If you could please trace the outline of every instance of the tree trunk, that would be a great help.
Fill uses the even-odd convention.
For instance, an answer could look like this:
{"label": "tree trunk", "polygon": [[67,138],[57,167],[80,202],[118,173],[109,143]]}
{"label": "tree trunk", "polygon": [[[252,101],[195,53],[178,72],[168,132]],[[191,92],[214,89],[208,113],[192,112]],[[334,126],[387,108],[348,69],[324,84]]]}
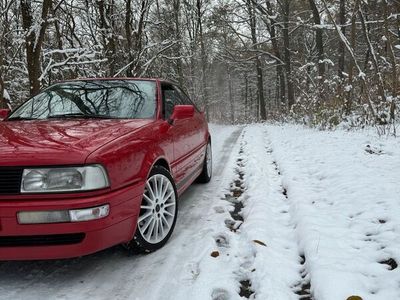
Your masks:
{"label": "tree trunk", "polygon": [[[286,105],[286,92],[285,79],[284,68],[280,62],[277,62],[276,73],[277,71],[277,82],[278,94],[280,101],[280,106],[283,107]],[[278,39],[276,31],[276,27],[277,25],[275,19],[271,18],[270,21],[271,23],[269,27],[269,32],[271,37],[271,41],[275,56],[279,59],[281,59],[281,55],[278,43]],[[268,15],[272,16],[273,15],[273,11],[272,7],[271,2],[267,1],[266,3],[268,14]]]}
{"label": "tree trunk", "polygon": [[256,33],[257,27],[257,23],[254,9],[254,5],[252,1],[248,0],[247,3],[249,15],[251,33],[252,43],[252,48],[256,54],[255,62],[257,77],[257,86],[258,98],[259,112],[261,120],[266,120],[267,118],[266,113],[266,109],[264,93],[263,88],[263,75],[262,66],[260,58],[258,54],[258,48],[257,31]]}
{"label": "tree trunk", "polygon": [[113,14],[113,7],[114,5],[113,0],[111,0],[111,3],[107,5],[104,0],[98,0],[97,2],[99,11],[100,19],[100,28],[102,32],[105,55],[108,61],[108,76],[112,76],[116,73],[115,60],[116,44],[114,38],[112,24],[108,17]]}
{"label": "tree trunk", "polygon": [[248,104],[248,96],[249,88],[248,81],[248,77],[247,73],[244,74],[245,86],[245,91],[244,95],[245,105],[244,116],[246,121],[247,119],[247,111],[249,111]]}
{"label": "tree trunk", "polygon": [[47,18],[52,5],[52,0],[44,0],[42,5],[41,18],[41,22],[38,30],[32,30],[33,22],[33,18],[31,5],[31,1],[27,0],[20,0],[20,5],[23,27],[24,31],[26,32],[25,41],[27,60],[28,75],[29,79],[30,87],[30,92],[31,96],[35,95],[40,91],[41,85],[39,80],[41,73],[40,59],[41,57],[42,46],[46,31],[48,23]]}
{"label": "tree trunk", "polygon": [[[345,98],[344,105],[344,110],[346,114],[350,113],[353,101],[353,82],[354,72],[353,74],[355,64],[354,59],[349,61],[348,82],[349,86],[351,87],[347,93]],[[357,12],[359,5],[360,0],[356,0],[353,10],[351,21],[351,27],[350,46],[349,44],[350,49],[355,49],[356,43],[356,24]],[[341,44],[345,45],[344,41],[341,38]],[[345,36],[341,30],[341,34],[342,33],[344,38],[346,37]]]}
{"label": "tree trunk", "polygon": [[[345,47],[344,43],[340,40],[339,45],[339,50],[338,48],[339,53],[338,68],[338,76],[343,79],[344,78],[345,62]],[[339,18],[339,22],[341,27],[341,31],[343,35],[344,37],[346,33],[345,22],[346,24],[346,5],[345,7],[346,1],[344,0],[340,0]]]}
{"label": "tree trunk", "polygon": [[180,18],[181,4],[180,0],[174,0],[173,3],[174,24],[175,26],[174,31],[175,29],[175,40],[180,42],[176,43],[175,50],[176,56],[177,58],[176,63],[176,67],[178,79],[178,82],[181,87],[185,86],[184,81],[183,68],[181,54],[182,43],[181,38],[181,25]]}
{"label": "tree trunk", "polygon": [[230,114],[231,124],[234,124],[235,120],[235,111],[233,95],[232,86],[232,85],[231,67],[227,65],[228,74],[228,95],[230,106]]}
{"label": "tree trunk", "polygon": [[3,71],[3,56],[1,52],[0,55],[0,109],[8,108],[6,99],[4,97],[4,92],[5,86],[4,88]]}
{"label": "tree trunk", "polygon": [[[127,48],[126,50],[128,54],[128,61],[131,62],[134,60],[133,50],[132,31],[132,0],[126,0],[125,11],[125,24],[124,24],[127,43]],[[133,77],[132,69],[133,68],[129,67],[126,70],[126,76],[129,77]]]}
{"label": "tree trunk", "polygon": [[390,120],[394,122],[395,116],[395,101],[397,98],[397,80],[398,82],[397,73],[396,60],[394,52],[393,47],[391,36],[389,29],[388,19],[389,19],[388,5],[387,0],[382,0],[384,15],[384,23],[386,40],[387,48],[389,52],[389,57],[391,65],[392,81],[392,96],[390,108]]}
{"label": "tree trunk", "polygon": [[202,91],[203,101],[205,109],[207,120],[208,122],[209,120],[209,111],[208,94],[206,78],[207,63],[207,59],[205,46],[203,30],[202,7],[202,2],[201,0],[197,0],[197,13],[198,23],[199,33],[201,57],[201,66],[202,74],[201,72]]}
{"label": "tree trunk", "polygon": [[289,107],[289,111],[294,104],[294,91],[292,78],[291,57],[290,48],[289,27],[290,5],[290,0],[282,0],[283,8],[283,29],[282,27],[283,35],[284,55],[285,69],[286,73],[287,91],[288,109]]}
{"label": "tree trunk", "polygon": [[318,58],[318,69],[319,81],[323,83],[325,70],[324,55],[323,34],[321,27],[320,28],[321,22],[320,15],[316,4],[314,0],[309,0],[310,7],[312,11],[313,15],[314,24],[318,26],[315,28],[316,46],[318,54],[317,60]]}

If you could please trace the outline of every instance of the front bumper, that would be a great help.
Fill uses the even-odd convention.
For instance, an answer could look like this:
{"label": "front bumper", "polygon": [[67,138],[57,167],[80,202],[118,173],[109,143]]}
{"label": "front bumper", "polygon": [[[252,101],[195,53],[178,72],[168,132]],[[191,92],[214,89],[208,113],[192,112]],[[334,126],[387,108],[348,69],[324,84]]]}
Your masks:
{"label": "front bumper", "polygon": [[[136,229],[137,218],[140,208],[144,185],[143,183],[137,183],[133,186],[97,196],[84,198],[64,199],[29,200],[0,200],[0,260],[25,260],[70,258],[90,254],[131,240]],[[70,223],[34,224],[19,224],[17,220],[17,212],[22,211],[34,211],[79,209],[98,206],[105,204],[110,204],[110,212],[107,217],[96,220]]]}

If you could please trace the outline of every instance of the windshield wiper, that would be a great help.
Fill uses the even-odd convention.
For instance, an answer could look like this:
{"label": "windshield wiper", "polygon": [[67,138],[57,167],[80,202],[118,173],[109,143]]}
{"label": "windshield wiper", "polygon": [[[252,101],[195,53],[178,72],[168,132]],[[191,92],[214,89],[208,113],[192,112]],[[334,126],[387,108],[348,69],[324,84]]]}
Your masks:
{"label": "windshield wiper", "polygon": [[17,116],[15,117],[11,117],[3,121],[7,121],[20,120],[37,120],[37,118],[27,117]]}
{"label": "windshield wiper", "polygon": [[96,115],[80,113],[65,113],[67,114],[63,114],[51,115],[47,116],[48,119],[53,118],[89,118],[106,119],[115,119],[115,117],[104,115]]}

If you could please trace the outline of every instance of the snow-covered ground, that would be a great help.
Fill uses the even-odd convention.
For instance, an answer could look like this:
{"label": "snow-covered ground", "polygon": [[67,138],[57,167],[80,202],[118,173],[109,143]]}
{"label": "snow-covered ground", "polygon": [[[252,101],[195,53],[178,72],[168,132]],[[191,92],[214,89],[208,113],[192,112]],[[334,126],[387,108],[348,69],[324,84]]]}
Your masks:
{"label": "snow-covered ground", "polygon": [[322,132],[294,126],[251,125],[238,127],[213,125],[214,178],[208,185],[194,184],[181,198],[177,225],[174,233],[165,247],[155,253],[128,257],[123,249],[116,247],[90,256],[68,260],[29,262],[0,262],[0,299],[89,299],[186,300],[270,299],[275,300],[300,299],[335,300],[345,299],[354,294],[365,299],[400,299],[400,271],[396,264],[400,262],[400,139],[380,138],[369,132]]}
{"label": "snow-covered ground", "polygon": [[266,130],[271,142],[271,147],[282,174],[283,185],[287,190],[288,199],[292,206],[291,211],[292,219],[296,226],[296,235],[300,249],[306,257],[305,266],[311,280],[312,291],[315,299],[345,299],[352,294],[360,296],[364,299],[400,299],[400,269],[396,267],[400,260],[400,140],[386,137],[377,138],[375,134],[366,132],[325,132],[286,126],[282,127],[267,126]]}

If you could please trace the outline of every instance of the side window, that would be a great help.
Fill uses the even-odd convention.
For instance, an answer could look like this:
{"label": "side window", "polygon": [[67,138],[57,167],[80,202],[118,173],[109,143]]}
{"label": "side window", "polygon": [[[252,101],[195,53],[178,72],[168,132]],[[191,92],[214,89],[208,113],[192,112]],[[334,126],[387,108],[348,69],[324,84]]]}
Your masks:
{"label": "side window", "polygon": [[172,85],[163,85],[162,87],[163,107],[163,112],[165,120],[169,119],[173,112],[174,106],[177,105],[183,104],[177,92],[173,87]]}

